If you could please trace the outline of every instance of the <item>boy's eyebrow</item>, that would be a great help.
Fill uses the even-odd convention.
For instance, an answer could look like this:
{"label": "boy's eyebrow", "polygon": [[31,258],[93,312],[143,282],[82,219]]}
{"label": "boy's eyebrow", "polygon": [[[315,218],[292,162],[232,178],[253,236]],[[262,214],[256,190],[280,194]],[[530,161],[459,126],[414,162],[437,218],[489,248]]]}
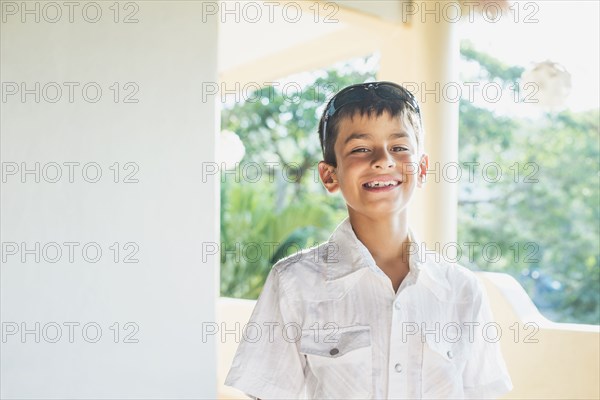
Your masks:
{"label": "boy's eyebrow", "polygon": [[[344,145],[353,140],[372,138],[372,134],[362,133],[352,133],[352,134],[348,136],[344,142]],[[408,133],[404,132],[396,132],[398,133],[393,133],[388,136],[388,137],[393,139],[400,138],[406,138],[410,137]]]}

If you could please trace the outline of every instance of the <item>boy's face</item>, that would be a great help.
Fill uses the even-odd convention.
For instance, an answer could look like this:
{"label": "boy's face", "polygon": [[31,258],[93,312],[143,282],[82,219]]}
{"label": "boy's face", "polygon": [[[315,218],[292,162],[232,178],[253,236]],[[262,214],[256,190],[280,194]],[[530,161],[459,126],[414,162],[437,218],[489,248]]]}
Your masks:
{"label": "boy's face", "polygon": [[[337,169],[321,160],[319,164],[319,172],[326,189],[331,193],[340,189],[349,209],[349,213],[356,212],[371,216],[393,215],[401,212],[409,202],[416,186],[421,187],[427,170],[428,158],[426,154],[418,154],[415,131],[406,118],[398,117],[392,119],[388,113],[384,113],[379,117],[355,114],[353,118],[346,118],[340,121],[334,148],[337,164]],[[382,182],[395,181],[393,186],[377,187],[368,187],[367,183],[376,181]]]}

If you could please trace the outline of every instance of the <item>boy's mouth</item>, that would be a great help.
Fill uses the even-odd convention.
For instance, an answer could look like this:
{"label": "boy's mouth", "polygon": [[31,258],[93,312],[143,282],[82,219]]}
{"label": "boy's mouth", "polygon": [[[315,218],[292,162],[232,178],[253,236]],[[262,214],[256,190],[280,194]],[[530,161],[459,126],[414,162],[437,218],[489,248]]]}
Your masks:
{"label": "boy's mouth", "polygon": [[381,180],[375,180],[364,183],[362,186],[366,189],[370,191],[384,191],[391,190],[396,187],[400,185],[402,182],[398,180],[388,179],[383,179]]}

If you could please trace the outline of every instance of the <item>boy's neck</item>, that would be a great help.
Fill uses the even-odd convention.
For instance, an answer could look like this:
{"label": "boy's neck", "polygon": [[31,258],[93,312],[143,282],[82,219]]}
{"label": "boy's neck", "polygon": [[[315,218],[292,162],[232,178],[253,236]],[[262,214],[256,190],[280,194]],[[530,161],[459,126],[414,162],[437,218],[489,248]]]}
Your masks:
{"label": "boy's neck", "polygon": [[377,264],[384,272],[393,271],[401,276],[405,276],[408,272],[408,225],[406,209],[394,216],[370,216],[354,212],[349,208],[349,218],[353,229],[357,237],[367,248],[375,260]]}

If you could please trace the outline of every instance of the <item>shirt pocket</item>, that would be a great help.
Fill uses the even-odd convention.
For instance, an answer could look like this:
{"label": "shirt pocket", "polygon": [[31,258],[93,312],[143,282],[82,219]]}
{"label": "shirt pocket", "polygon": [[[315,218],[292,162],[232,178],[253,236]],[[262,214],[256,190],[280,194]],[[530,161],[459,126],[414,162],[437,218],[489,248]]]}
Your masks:
{"label": "shirt pocket", "polygon": [[421,371],[422,393],[422,398],[464,398],[463,383],[462,375],[467,362],[470,356],[471,346],[466,340],[449,341],[443,337],[436,337],[433,335],[426,335],[422,342],[422,367]]}
{"label": "shirt pocket", "polygon": [[371,331],[370,326],[352,326],[348,327],[333,327],[329,329],[303,329],[300,344],[300,353],[306,357],[307,365],[307,387],[309,398],[330,399],[349,399],[354,398],[363,399],[370,398],[372,394],[373,375],[372,370],[372,354]]}

